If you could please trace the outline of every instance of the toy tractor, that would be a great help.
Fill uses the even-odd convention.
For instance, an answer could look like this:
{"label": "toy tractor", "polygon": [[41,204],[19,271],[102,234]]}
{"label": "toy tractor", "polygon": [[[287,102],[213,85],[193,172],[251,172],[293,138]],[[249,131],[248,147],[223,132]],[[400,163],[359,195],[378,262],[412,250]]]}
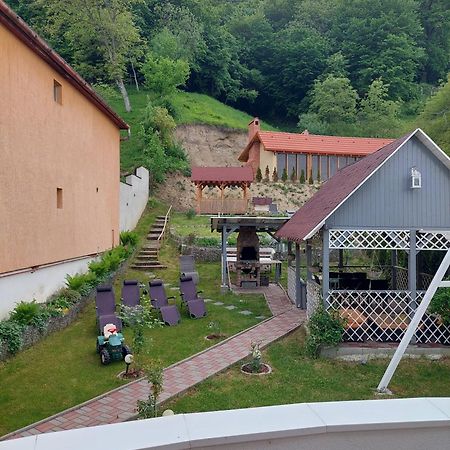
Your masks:
{"label": "toy tractor", "polygon": [[104,328],[103,335],[98,336],[97,341],[97,354],[99,352],[101,364],[106,365],[113,361],[119,361],[125,358],[126,355],[131,354],[131,351],[129,347],[123,343],[124,339],[122,333],[118,332],[116,326],[113,324],[107,324]]}

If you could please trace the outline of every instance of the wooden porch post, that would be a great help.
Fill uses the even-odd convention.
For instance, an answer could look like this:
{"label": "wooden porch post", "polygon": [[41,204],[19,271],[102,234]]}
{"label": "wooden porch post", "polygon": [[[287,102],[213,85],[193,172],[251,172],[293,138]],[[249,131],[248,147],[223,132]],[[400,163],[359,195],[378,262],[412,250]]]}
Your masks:
{"label": "wooden porch post", "polygon": [[220,184],[219,189],[220,189],[221,207],[221,212],[223,215],[224,211],[224,185],[222,184]]}
{"label": "wooden porch post", "polygon": [[312,155],[310,154],[307,155],[306,170],[306,183],[307,183],[309,179],[312,175]]}
{"label": "wooden porch post", "polygon": [[203,187],[200,183],[196,185],[196,206],[197,214],[201,214],[201,204]]}
{"label": "wooden porch post", "polygon": [[323,238],[322,243],[323,247],[322,252],[323,259],[322,266],[322,288],[323,302],[325,309],[329,305],[327,300],[329,289],[329,258],[330,254],[329,247],[329,230],[324,228],[323,233]]}
{"label": "wooden porch post", "polygon": [[308,240],[306,244],[306,252],[307,272],[307,281],[312,281],[313,279],[312,273],[310,269],[312,265],[312,248],[310,240]]}
{"label": "wooden porch post", "polygon": [[301,258],[300,246],[297,242],[295,245],[295,294],[296,306],[300,306],[301,308],[305,308],[304,307],[301,296],[300,268]]}

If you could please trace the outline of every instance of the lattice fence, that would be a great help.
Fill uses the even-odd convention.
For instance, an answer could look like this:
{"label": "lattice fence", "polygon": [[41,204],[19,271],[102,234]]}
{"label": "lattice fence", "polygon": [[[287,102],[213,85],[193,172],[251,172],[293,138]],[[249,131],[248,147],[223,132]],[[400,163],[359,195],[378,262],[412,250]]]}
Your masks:
{"label": "lattice fence", "polygon": [[396,267],[397,287],[398,290],[408,290],[408,270],[404,268],[400,267]]}
{"label": "lattice fence", "polygon": [[450,238],[442,233],[417,233],[417,241],[416,245],[418,250],[445,250],[450,249]]}
{"label": "lattice fence", "polygon": [[317,308],[322,302],[321,287],[320,285],[313,281],[307,281],[307,309],[306,311],[308,319],[313,315]]}
{"label": "lattice fence", "polygon": [[405,230],[341,230],[331,229],[329,236],[329,249],[402,249],[404,250],[409,249],[410,243],[410,236],[409,231]]}
{"label": "lattice fence", "polygon": [[[413,313],[410,292],[406,290],[396,291],[349,291],[335,290],[329,292],[328,301],[328,310],[333,310],[346,320],[347,324],[344,336],[344,341],[357,341],[398,342],[404,335]],[[417,342],[424,343],[433,343],[450,344],[450,326],[445,326],[439,322],[439,319],[427,313],[420,324],[415,335]],[[424,292],[418,292],[416,302],[419,303],[423,297]]]}

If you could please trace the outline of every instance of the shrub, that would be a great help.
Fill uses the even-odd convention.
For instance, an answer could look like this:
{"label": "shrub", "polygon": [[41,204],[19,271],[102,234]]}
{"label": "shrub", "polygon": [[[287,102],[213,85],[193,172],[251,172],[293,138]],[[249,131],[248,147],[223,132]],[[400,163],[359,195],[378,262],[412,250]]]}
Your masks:
{"label": "shrub", "polygon": [[261,182],[262,180],[262,173],[260,168],[258,168],[256,174],[255,179],[257,182]]}
{"label": "shrub", "polygon": [[450,288],[439,288],[431,301],[430,306],[430,312],[438,315],[441,317],[442,321],[445,325],[450,325]]}
{"label": "shrub", "polygon": [[157,402],[163,388],[163,365],[159,362],[155,362],[150,365],[143,368],[150,387],[148,399],[144,401],[138,399],[137,405],[138,413],[140,418],[152,418],[157,416]]}
{"label": "shrub", "polygon": [[9,353],[15,354],[22,348],[23,342],[23,334],[24,326],[17,322],[10,320],[5,320],[0,322],[0,340],[5,344],[7,348]]}
{"label": "shrub", "polygon": [[220,242],[218,238],[214,237],[196,237],[194,241],[195,245],[199,246],[200,247],[212,247],[219,246]]}
{"label": "shrub", "polygon": [[293,166],[291,174],[290,179],[292,183],[295,183],[297,179],[297,175],[294,167]]}
{"label": "shrub", "polygon": [[272,173],[272,178],[273,182],[278,182],[278,175],[276,167],[274,167],[273,174]]}
{"label": "shrub", "polygon": [[345,322],[337,313],[328,313],[323,306],[319,306],[308,322],[309,334],[306,341],[306,351],[307,355],[313,358],[318,358],[322,345],[328,345],[335,346],[342,342],[342,338],[344,330]]}
{"label": "shrub", "polygon": [[314,184],[314,179],[313,181],[312,173],[309,177],[308,182],[311,186],[312,185]]}
{"label": "shrub", "polygon": [[300,183],[303,184],[304,184],[306,180],[305,175],[305,173],[303,169],[301,170],[300,179]]}
{"label": "shrub", "polygon": [[76,291],[82,295],[86,294],[96,285],[98,281],[94,273],[89,272],[84,274],[76,274],[72,276],[68,275],[66,277],[66,284],[71,290]]}
{"label": "shrub", "polygon": [[286,182],[288,178],[287,172],[286,168],[284,168],[282,173],[282,177],[281,178],[283,182]]}
{"label": "shrub", "polygon": [[269,182],[270,180],[270,171],[268,165],[267,165],[265,169],[264,183],[265,182]]}
{"label": "shrub", "polygon": [[40,306],[34,301],[28,302],[21,301],[10,314],[10,319],[15,322],[19,323],[21,325],[26,326],[31,324],[33,320],[39,313]]}
{"label": "shrub", "polygon": [[188,210],[185,215],[188,220],[192,220],[196,215],[196,214],[195,210],[191,208],[191,209]]}
{"label": "shrub", "polygon": [[130,245],[131,247],[135,247],[136,246],[138,241],[138,237],[137,233],[130,231],[124,231],[120,233],[120,241],[121,245],[125,246]]}

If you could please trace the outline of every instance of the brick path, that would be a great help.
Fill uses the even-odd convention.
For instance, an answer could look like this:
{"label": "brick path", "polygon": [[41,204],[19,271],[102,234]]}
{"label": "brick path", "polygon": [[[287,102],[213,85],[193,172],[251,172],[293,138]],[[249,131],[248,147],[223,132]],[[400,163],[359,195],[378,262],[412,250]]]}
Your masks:
{"label": "brick path", "polygon": [[[257,292],[263,292],[274,316],[267,320],[193,356],[164,369],[164,387],[160,402],[182,393],[193,386],[230,366],[249,355],[250,342],[255,341],[260,341],[264,347],[277,340],[299,327],[305,319],[305,313],[293,307],[283,290],[274,284],[268,287],[262,288]],[[43,433],[126,421],[136,416],[136,404],[138,399],[144,399],[148,397],[149,388],[146,380],[142,379],[130,383],[79,405],[21,429],[2,438],[7,439],[22,437]]]}

